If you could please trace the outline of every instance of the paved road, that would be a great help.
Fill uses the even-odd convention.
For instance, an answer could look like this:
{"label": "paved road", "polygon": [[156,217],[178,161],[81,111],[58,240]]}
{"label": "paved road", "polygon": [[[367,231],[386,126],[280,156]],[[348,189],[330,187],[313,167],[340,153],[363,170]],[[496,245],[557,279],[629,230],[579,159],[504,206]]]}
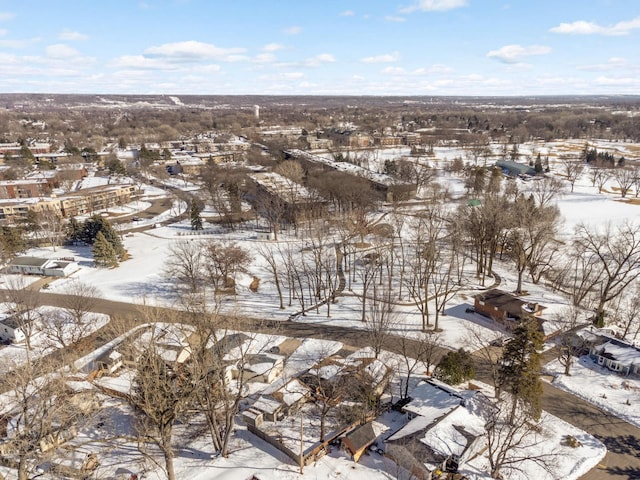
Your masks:
{"label": "paved road", "polygon": [[[544,385],[543,408],[547,411],[582,429],[598,438],[607,446],[608,452],[600,465],[581,478],[585,480],[640,480],[640,430],[626,422],[606,413],[587,402],[545,383]],[[367,346],[367,336],[360,331],[343,327],[311,324],[300,322],[263,321],[249,318],[241,318],[237,328],[249,331],[263,330],[268,331],[277,330],[278,334],[301,338],[311,337],[339,341],[357,347]],[[135,318],[141,316],[141,307],[130,303],[101,300],[97,300],[94,310],[98,312]],[[40,299],[43,304],[61,306],[61,295],[41,292]],[[477,365],[477,376],[480,381],[491,383],[488,364]],[[391,351],[400,352],[398,340],[390,336],[385,342],[384,348]],[[445,354],[446,350],[441,348],[439,355]]]}

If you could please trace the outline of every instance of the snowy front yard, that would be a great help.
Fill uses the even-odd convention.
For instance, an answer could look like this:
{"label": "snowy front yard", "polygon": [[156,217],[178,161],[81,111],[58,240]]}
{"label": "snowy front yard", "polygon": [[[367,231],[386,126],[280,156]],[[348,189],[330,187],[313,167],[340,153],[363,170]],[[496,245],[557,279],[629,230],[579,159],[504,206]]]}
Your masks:
{"label": "snowy front yard", "polygon": [[579,397],[620,418],[640,428],[640,410],[637,406],[640,402],[640,379],[622,376],[596,364],[589,356],[583,356],[573,365],[569,376],[564,375],[564,368],[556,359],[543,367],[547,373],[554,376],[552,385]]}

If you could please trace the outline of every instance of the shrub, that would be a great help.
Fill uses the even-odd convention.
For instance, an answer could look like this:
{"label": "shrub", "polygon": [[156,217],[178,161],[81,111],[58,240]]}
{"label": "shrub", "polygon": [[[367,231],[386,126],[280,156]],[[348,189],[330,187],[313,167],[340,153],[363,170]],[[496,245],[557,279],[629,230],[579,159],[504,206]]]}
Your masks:
{"label": "shrub", "polygon": [[442,358],[436,367],[434,373],[434,377],[448,384],[454,385],[459,384],[467,380],[474,378],[475,374],[475,367],[471,354],[462,348],[456,351],[449,352]]}

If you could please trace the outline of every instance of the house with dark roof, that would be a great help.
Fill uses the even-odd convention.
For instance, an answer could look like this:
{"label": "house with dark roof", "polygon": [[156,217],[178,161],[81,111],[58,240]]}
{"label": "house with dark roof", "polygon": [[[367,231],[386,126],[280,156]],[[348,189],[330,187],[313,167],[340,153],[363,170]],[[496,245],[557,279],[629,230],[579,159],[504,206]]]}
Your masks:
{"label": "house with dark roof", "polygon": [[509,331],[516,327],[523,318],[536,318],[541,326],[544,320],[541,317],[541,313],[546,307],[535,302],[531,302],[501,290],[497,289],[491,289],[475,296],[474,305],[476,312],[490,318],[504,326]]}
{"label": "house with dark roof", "polygon": [[26,322],[34,321],[32,319],[21,317],[16,314],[0,319],[0,341],[3,341],[15,343],[20,343],[26,339],[25,329],[27,328]]}

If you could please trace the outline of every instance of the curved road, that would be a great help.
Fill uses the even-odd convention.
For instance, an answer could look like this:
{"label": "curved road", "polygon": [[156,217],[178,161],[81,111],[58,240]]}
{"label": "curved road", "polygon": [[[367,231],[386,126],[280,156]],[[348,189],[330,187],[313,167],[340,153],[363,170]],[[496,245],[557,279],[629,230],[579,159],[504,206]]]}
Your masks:
{"label": "curved road", "polygon": [[[600,465],[583,476],[581,480],[640,480],[640,429],[614,416],[604,412],[587,402],[544,382],[543,406],[545,410],[593,435],[606,445],[608,452]],[[338,341],[358,347],[367,346],[367,336],[360,331],[338,326],[331,326],[282,321],[263,321],[252,318],[243,317],[237,320],[237,328],[249,331],[270,331],[277,330],[279,334],[300,338],[311,337]],[[128,303],[97,299],[93,310],[100,313],[134,318],[140,315],[142,306]],[[40,292],[40,300],[43,305],[61,306],[62,295]],[[479,380],[491,384],[489,367],[486,363],[477,366]],[[391,336],[384,341],[384,349],[400,353],[398,340]],[[439,353],[444,354],[447,350],[443,348]],[[102,342],[108,340],[101,337]]]}

